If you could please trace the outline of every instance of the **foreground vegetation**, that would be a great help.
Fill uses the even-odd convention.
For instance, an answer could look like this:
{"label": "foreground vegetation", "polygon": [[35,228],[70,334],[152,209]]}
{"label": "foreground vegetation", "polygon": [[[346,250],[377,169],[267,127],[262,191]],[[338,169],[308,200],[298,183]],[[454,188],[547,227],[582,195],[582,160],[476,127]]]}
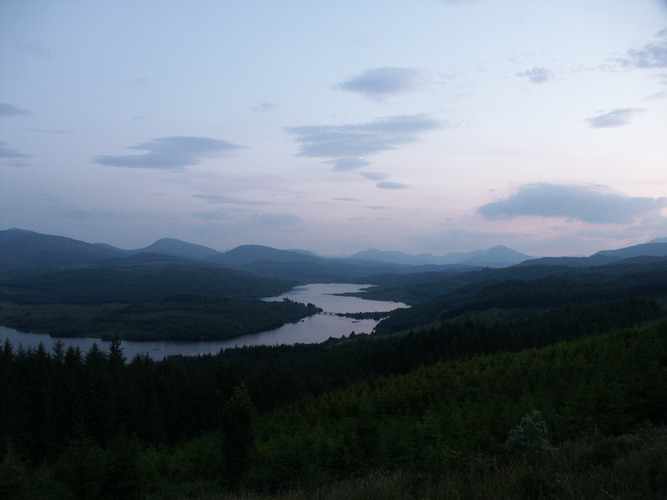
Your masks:
{"label": "foreground vegetation", "polygon": [[[311,365],[307,354],[290,373],[299,345],[282,368],[268,348],[232,350],[216,356],[155,362],[141,356],[125,364],[120,341],[113,342],[110,352],[65,350],[16,350],[6,343],[0,352],[1,489],[9,498],[178,498],[225,495],[306,497],[397,498],[414,497],[493,498],[662,498],[667,493],[665,443],[667,367],[667,321],[657,320],[595,335],[585,333],[577,339],[537,348],[485,349],[483,341],[469,344],[469,351],[446,354],[431,363],[411,367],[409,347],[393,373],[382,372],[380,368],[352,371],[332,389],[327,372]],[[337,367],[369,364],[383,352],[384,345],[402,338],[359,338],[312,347],[339,360]],[[443,335],[475,326],[479,333],[489,326],[442,324]],[[348,346],[356,343],[362,355],[345,366]],[[500,341],[512,343],[526,337],[499,337]],[[304,395],[304,378],[321,381],[311,383]],[[418,344],[419,334],[425,332],[413,332],[412,343]]]}
{"label": "foreground vegetation", "polygon": [[[390,500],[441,498],[453,499],[521,499],[532,500],[540,498],[585,499],[662,499],[667,489],[667,428],[647,426],[619,436],[607,437],[597,434],[582,436],[553,448],[546,454],[516,453],[493,457],[473,455],[458,464],[436,463],[402,466],[391,470],[378,469],[358,477],[342,479],[329,478],[289,485],[270,494],[265,491],[254,491],[231,495],[211,489],[209,498],[258,500],[269,497],[279,500],[340,499],[367,499]],[[165,498],[161,494],[151,498]]]}

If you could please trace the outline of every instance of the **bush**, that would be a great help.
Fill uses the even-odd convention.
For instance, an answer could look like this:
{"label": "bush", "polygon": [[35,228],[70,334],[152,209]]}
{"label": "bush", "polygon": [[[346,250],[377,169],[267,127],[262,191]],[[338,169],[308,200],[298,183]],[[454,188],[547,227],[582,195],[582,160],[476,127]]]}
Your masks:
{"label": "bush", "polygon": [[540,411],[535,410],[523,416],[520,422],[515,428],[510,431],[505,445],[507,449],[522,453],[545,454],[549,452],[551,448],[548,438],[548,429]]}

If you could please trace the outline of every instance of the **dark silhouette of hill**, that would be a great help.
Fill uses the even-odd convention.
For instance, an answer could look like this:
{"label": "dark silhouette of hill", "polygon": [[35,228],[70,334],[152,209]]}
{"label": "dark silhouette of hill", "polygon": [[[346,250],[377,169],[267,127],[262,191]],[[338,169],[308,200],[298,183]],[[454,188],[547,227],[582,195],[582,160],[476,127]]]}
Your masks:
{"label": "dark silhouette of hill", "polygon": [[646,256],[655,257],[663,257],[667,256],[667,242],[663,242],[659,239],[648,243],[636,245],[615,250],[608,250],[600,251],[588,257],[548,257],[528,260],[519,264],[525,266],[544,265],[548,265],[576,267],[586,267],[606,265],[614,263],[627,258]]}
{"label": "dark silhouette of hill", "polygon": [[591,257],[599,256],[612,257],[621,259],[644,256],[661,257],[667,256],[667,242],[653,242],[649,243],[637,245],[615,250],[607,250],[598,252]]}
{"label": "dark silhouette of hill", "polygon": [[215,250],[205,246],[190,243],[180,240],[172,238],[162,238],[151,245],[135,252],[143,252],[154,253],[179,257],[196,260],[206,260],[220,254]]}
{"label": "dark silhouette of hill", "polygon": [[407,275],[434,272],[460,273],[482,268],[493,268],[500,272],[494,280],[506,275],[501,270],[519,267],[530,268],[526,271],[510,270],[506,276],[516,276],[518,272],[534,276],[552,275],[554,271],[537,270],[541,267],[572,268],[577,267],[584,268],[608,265],[630,258],[667,256],[667,244],[658,239],[650,243],[609,251],[602,251],[587,257],[554,257],[534,259],[503,246],[498,246],[482,251],[449,254],[441,257],[424,254],[413,256],[399,252],[389,252],[370,250],[344,258],[326,258],[301,250],[282,250],[260,245],[243,245],[222,253],[210,248],[171,238],[164,238],[143,249],[123,250],[104,244],[91,244],[60,236],[47,235],[19,229],[0,231],[0,276],[9,276],[77,267],[132,265],[188,265],[221,266],[267,277],[301,281],[333,281],[337,280],[358,281],[371,276],[388,275],[385,279],[406,283],[413,279]]}
{"label": "dark silhouette of hill", "polygon": [[535,265],[522,265],[501,269],[487,269],[463,273],[434,273],[424,276],[412,275],[397,277],[392,281],[388,276],[372,281],[381,287],[368,293],[368,298],[381,298],[400,301],[413,305],[408,309],[397,310],[375,328],[378,333],[389,333],[417,327],[467,314],[494,309],[515,310],[555,307],[612,300],[635,298],[660,299],[667,296],[667,257],[653,257],[644,256],[627,259],[621,259],[612,264],[595,266]]}
{"label": "dark silhouette of hill", "polygon": [[0,231],[0,271],[4,274],[14,274],[51,269],[67,266],[78,266],[96,264],[106,259],[123,256],[124,251],[92,244],[60,236],[47,235],[19,229],[11,229],[4,231]]}
{"label": "dark silhouette of hill", "polygon": [[432,266],[459,265],[473,267],[508,267],[532,258],[532,257],[515,251],[507,247],[501,245],[485,250],[479,250],[471,252],[460,252],[450,253],[439,257],[428,253],[412,255],[397,251],[384,251],[376,249],[371,249],[354,254],[346,259],[370,261],[415,266],[431,265]]}
{"label": "dark silhouette of hill", "polygon": [[242,245],[224,253],[209,257],[209,261],[228,266],[240,266],[262,261],[285,262],[321,262],[327,259],[302,252],[287,250],[280,250],[266,246],[256,245]]}

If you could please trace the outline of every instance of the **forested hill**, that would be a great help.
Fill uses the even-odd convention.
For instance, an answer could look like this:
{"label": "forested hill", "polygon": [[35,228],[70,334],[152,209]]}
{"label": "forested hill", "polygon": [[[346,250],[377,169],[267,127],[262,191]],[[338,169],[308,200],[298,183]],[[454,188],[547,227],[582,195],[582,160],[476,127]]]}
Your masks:
{"label": "forested hill", "polygon": [[493,311],[497,313],[519,315],[526,311],[625,298],[652,298],[664,301],[667,297],[667,257],[642,257],[622,260],[606,266],[586,267],[548,266],[517,266],[505,269],[483,270],[465,273],[435,273],[419,275],[377,277],[375,281],[379,286],[367,295],[371,298],[380,298],[388,300],[397,300],[413,305],[410,309],[397,310],[375,328],[376,333],[389,333],[439,322],[445,319],[475,317]]}

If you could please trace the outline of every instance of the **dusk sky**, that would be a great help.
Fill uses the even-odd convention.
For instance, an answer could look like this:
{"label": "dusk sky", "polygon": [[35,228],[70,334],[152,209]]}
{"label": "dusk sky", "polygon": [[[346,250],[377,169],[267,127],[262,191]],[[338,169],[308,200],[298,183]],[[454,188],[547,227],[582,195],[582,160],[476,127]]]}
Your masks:
{"label": "dusk sky", "polygon": [[503,245],[534,256],[583,255],[667,237],[667,0],[529,0],[237,1],[58,1],[0,0],[0,229],[20,228],[131,249],[145,247],[161,237],[177,238],[223,251],[245,243],[304,249],[324,255],[349,254],[370,248],[439,255]]}

